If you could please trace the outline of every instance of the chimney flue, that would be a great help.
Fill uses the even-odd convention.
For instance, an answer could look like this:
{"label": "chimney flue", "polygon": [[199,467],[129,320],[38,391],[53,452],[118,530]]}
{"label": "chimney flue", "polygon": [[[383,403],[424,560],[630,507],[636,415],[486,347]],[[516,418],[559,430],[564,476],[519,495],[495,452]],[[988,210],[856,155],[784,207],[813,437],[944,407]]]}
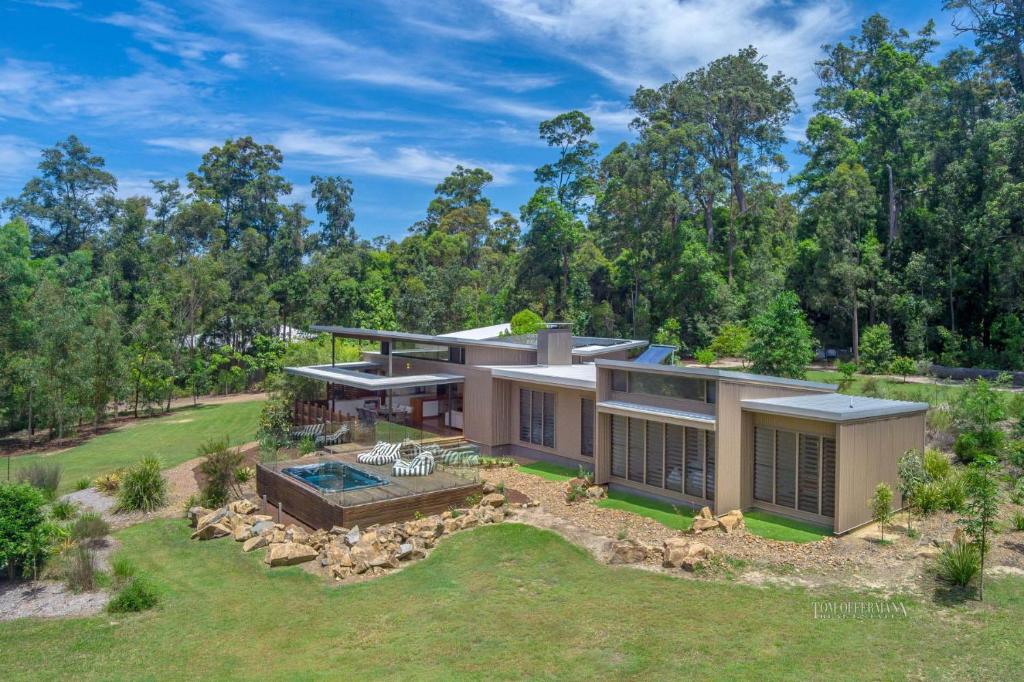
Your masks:
{"label": "chimney flue", "polygon": [[571,329],[568,323],[550,323],[537,332],[537,365],[567,365],[572,364],[572,336]]}

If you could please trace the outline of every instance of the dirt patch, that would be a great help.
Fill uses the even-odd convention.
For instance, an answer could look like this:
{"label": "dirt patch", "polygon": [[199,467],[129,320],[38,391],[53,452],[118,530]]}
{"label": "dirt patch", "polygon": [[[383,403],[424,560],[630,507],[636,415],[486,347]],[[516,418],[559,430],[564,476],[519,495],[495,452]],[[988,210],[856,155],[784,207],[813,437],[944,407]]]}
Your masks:
{"label": "dirt patch", "polygon": [[62,582],[37,580],[29,582],[0,583],[0,621],[5,621],[28,617],[81,617],[97,614],[104,610],[110,598],[109,594],[102,591],[77,593],[71,592]]}

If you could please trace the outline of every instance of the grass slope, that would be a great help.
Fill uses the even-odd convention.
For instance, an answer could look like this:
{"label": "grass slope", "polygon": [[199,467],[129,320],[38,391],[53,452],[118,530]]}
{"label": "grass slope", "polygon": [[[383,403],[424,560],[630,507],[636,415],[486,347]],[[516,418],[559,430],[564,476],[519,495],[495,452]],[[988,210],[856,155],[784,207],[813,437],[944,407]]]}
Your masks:
{"label": "grass slope", "polygon": [[[165,468],[174,466],[194,457],[200,444],[213,438],[228,437],[233,445],[254,440],[258,417],[263,401],[249,401],[178,409],[166,417],[141,420],[126,428],[96,437],[79,446],[58,453],[15,457],[12,462],[12,471],[36,461],[58,462],[64,467],[59,492],[63,493],[72,489],[76,481],[86,477],[91,479],[135,462],[144,456],[151,455],[158,457]],[[6,463],[0,462],[0,472],[5,473]]]}
{"label": "grass slope", "polygon": [[[812,605],[824,597],[801,591],[693,581],[597,564],[584,552],[551,533],[515,524],[481,528],[446,540],[430,558],[399,573],[362,584],[330,586],[296,568],[267,570],[260,562],[262,552],[244,556],[232,541],[193,543],[181,521],[154,521],[121,531],[122,551],[153,577],[162,592],[162,605],[149,613],[68,620],[24,620],[0,624],[0,679],[353,679],[696,678],[733,679],[850,679],[933,678],[1012,679],[1024,661],[1018,625],[1024,612],[1024,583],[1015,577],[990,581],[985,606],[972,602],[946,609],[909,601],[909,617],[890,620],[815,620]],[[827,596],[838,601],[874,601],[872,596],[846,593]]]}

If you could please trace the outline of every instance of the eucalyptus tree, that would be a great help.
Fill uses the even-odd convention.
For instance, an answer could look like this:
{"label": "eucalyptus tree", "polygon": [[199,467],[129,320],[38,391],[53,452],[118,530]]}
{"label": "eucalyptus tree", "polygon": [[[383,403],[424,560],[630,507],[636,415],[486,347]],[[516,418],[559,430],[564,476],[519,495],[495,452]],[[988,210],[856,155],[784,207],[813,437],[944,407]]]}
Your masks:
{"label": "eucalyptus tree", "polygon": [[598,144],[590,139],[594,132],[594,128],[589,117],[581,111],[571,110],[539,123],[539,136],[551,147],[559,149],[559,158],[554,162],[545,164],[535,170],[535,181],[540,185],[552,188],[558,201],[567,211],[577,216],[585,214],[589,207],[587,200],[595,194],[597,187],[595,179],[598,163],[597,154]]}

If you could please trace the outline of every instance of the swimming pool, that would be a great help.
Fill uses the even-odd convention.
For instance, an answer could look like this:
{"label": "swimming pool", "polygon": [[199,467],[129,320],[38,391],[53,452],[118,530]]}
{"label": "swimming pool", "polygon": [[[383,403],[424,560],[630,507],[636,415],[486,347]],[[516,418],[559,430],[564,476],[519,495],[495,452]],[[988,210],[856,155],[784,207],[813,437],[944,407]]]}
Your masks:
{"label": "swimming pool", "polygon": [[388,480],[337,461],[328,461],[309,465],[288,467],[283,469],[283,473],[317,488],[322,493],[332,493],[386,485]]}

